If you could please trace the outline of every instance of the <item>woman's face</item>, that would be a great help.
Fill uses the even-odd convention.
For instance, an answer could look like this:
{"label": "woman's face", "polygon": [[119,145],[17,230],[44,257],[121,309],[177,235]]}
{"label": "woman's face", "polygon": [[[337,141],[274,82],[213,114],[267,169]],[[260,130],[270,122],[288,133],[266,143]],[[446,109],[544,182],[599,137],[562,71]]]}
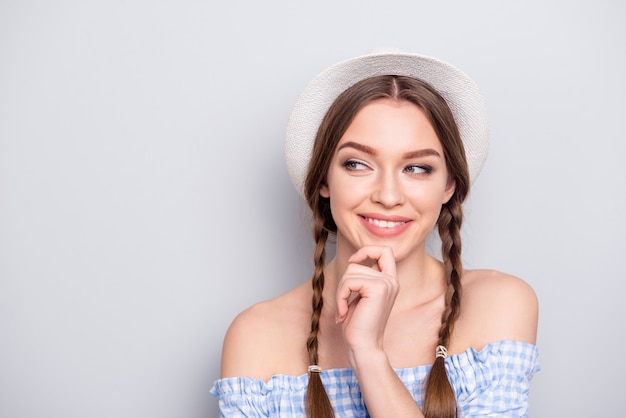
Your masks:
{"label": "woman's face", "polygon": [[454,191],[454,183],[449,181],[442,146],[433,128],[421,109],[410,102],[382,99],[370,103],[359,111],[338,144],[327,174],[326,183],[320,188],[320,195],[330,199],[331,212],[337,227],[337,251],[345,250],[349,255],[365,245],[383,245],[392,247],[397,261],[424,249],[424,241],[435,225],[442,205],[449,200]]}

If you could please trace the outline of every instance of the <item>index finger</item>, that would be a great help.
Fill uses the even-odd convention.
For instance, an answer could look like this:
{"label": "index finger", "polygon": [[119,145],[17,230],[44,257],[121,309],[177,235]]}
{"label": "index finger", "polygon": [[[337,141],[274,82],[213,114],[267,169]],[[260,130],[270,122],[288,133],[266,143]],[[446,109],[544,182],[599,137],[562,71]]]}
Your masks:
{"label": "index finger", "polygon": [[365,246],[361,248],[350,257],[348,261],[351,263],[360,263],[368,259],[374,260],[378,266],[380,272],[394,277],[396,273],[396,268],[395,257],[392,248],[387,246]]}

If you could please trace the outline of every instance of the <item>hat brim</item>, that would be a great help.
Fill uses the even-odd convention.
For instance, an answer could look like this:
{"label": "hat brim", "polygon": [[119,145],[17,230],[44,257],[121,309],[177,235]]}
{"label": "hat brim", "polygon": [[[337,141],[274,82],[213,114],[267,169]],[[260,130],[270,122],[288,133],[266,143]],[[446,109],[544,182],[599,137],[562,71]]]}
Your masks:
{"label": "hat brim", "polygon": [[330,106],[341,93],[359,81],[379,75],[391,75],[406,76],[422,80],[432,86],[446,101],[451,110],[459,130],[464,144],[471,182],[475,180],[484,165],[487,156],[489,144],[488,121],[485,103],[476,84],[464,72],[449,64],[431,57],[408,53],[390,52],[368,54],[343,61],[328,68],[316,76],[305,88],[296,102],[288,121],[285,146],[286,163],[290,178],[299,194],[304,197],[304,183],[317,131]]}

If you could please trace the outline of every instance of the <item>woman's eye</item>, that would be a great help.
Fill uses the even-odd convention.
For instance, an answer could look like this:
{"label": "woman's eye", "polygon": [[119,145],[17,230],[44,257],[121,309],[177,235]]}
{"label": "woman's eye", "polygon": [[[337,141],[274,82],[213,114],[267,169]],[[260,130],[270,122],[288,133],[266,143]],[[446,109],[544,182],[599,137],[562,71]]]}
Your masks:
{"label": "woman's eye", "polygon": [[430,173],[432,170],[432,168],[428,166],[424,165],[410,165],[405,168],[405,171],[414,174]]}
{"label": "woman's eye", "polygon": [[344,167],[349,170],[355,171],[359,170],[363,170],[367,168],[367,166],[363,163],[359,161],[355,160],[349,160],[344,163]]}

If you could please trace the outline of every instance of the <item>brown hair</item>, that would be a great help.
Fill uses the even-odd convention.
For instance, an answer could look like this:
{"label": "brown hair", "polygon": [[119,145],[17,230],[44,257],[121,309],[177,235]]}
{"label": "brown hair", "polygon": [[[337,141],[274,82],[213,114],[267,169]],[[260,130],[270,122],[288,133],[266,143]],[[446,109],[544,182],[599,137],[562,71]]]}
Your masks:
{"label": "brown hair", "polygon": [[[328,235],[338,232],[331,213],[329,199],[320,196],[319,191],[324,182],[338,142],[359,110],[372,101],[385,98],[410,102],[421,108],[431,123],[442,145],[450,180],[455,181],[455,192],[449,201],[443,205],[437,224],[442,246],[442,255],[448,286],[445,296],[445,306],[438,335],[438,345],[448,346],[454,323],[460,312],[461,285],[460,280],[462,274],[461,245],[462,204],[469,190],[469,174],[462,140],[453,116],[445,100],[427,83],[413,78],[401,76],[377,76],[357,83],[339,95],[328,111],[318,130],[304,186],[305,197],[312,212],[312,228],[315,241],[314,260],[311,330],[306,344],[311,365],[318,365],[318,343],[319,321],[323,306],[324,269],[326,256],[325,247]],[[443,358],[437,356],[428,377],[423,408],[424,415],[428,418],[453,418],[457,411],[455,395],[447,376]],[[309,418],[329,418],[334,416],[331,405],[318,373],[312,372],[309,379],[306,402]]]}

